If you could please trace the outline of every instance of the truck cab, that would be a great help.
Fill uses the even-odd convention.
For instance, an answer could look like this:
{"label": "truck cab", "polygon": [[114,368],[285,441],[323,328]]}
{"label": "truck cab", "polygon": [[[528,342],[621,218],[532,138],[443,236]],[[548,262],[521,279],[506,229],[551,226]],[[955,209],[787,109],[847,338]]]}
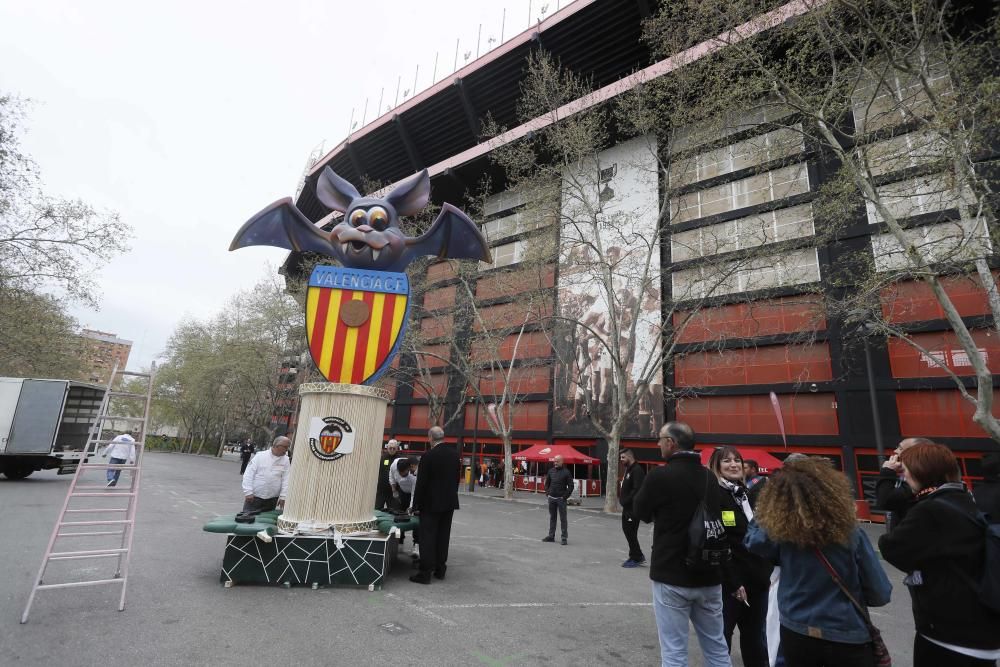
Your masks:
{"label": "truck cab", "polygon": [[72,473],[83,457],[90,431],[98,417],[106,389],[104,386],[65,380],[0,377],[0,472],[9,479],[23,479],[37,470],[59,468],[59,475]]}

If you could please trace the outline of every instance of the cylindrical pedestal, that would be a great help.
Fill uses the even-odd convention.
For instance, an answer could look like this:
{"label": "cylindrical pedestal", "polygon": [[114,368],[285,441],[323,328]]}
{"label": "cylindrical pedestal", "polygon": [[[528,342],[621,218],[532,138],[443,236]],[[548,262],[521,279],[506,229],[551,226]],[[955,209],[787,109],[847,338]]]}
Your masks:
{"label": "cylindrical pedestal", "polygon": [[299,523],[332,524],[338,531],[348,533],[376,529],[373,511],[376,492],[376,472],[379,466],[386,407],[390,398],[386,391],[369,386],[325,383],[307,383],[300,386],[301,401],[294,446],[294,461],[291,467],[288,491],[283,514],[278,520],[278,529],[294,533]]}

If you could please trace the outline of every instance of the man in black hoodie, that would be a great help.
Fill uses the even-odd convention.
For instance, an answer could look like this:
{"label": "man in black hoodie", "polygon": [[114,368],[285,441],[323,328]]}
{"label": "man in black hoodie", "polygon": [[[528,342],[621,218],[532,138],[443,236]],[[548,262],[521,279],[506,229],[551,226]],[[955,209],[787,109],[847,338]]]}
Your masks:
{"label": "man in black hoodie", "polygon": [[662,665],[682,667],[688,665],[687,652],[689,623],[694,626],[707,667],[732,667],[724,634],[721,568],[691,568],[685,563],[689,544],[688,529],[698,504],[704,499],[707,510],[718,515],[721,498],[720,488],[713,474],[701,465],[699,454],[694,450],[695,434],[688,424],[668,421],[660,430],[658,443],[666,465],[651,470],[633,501],[634,515],[646,522],[654,521],[654,535],[650,566],[654,612],[660,641]]}
{"label": "man in black hoodie", "polygon": [[619,495],[619,500],[622,507],[622,528],[629,547],[629,557],[621,566],[625,568],[635,568],[646,562],[637,535],[640,521],[633,514],[633,501],[636,494],[641,487],[645,477],[645,471],[642,465],[636,462],[634,454],[630,448],[621,450],[620,457],[624,472]]}

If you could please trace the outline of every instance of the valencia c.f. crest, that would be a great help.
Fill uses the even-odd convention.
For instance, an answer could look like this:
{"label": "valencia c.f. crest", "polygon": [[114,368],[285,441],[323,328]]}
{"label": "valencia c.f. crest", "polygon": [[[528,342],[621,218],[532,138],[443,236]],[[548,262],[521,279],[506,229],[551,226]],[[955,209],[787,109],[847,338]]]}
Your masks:
{"label": "valencia c.f. crest", "polygon": [[351,426],[344,419],[337,417],[328,417],[326,418],[313,418],[309,432],[309,443],[312,453],[318,458],[325,461],[334,461],[353,451],[355,434]]}
{"label": "valencia c.f. crest", "polygon": [[315,268],[309,282],[306,303],[306,329],[310,352],[317,368],[328,381],[348,384],[369,384],[379,377],[387,367],[403,335],[408,307],[409,284],[406,274],[335,267],[320,265]]}

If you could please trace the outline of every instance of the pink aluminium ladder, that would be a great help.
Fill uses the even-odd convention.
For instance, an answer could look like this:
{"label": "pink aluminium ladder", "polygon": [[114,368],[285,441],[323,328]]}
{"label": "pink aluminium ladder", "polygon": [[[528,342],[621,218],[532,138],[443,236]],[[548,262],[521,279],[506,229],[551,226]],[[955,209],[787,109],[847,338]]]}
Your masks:
{"label": "pink aluminium ladder", "polygon": [[[96,419],[90,429],[84,454],[70,484],[58,518],[52,532],[20,622],[26,623],[37,592],[44,590],[105,585],[121,585],[118,611],[124,611],[129,562],[132,546],[141,475],[141,462],[144,450],[152,393],[155,366],[147,373],[119,371],[117,363],[112,372]],[[104,558],[116,558],[115,572],[109,577],[85,579],[60,583],[45,583],[44,578],[49,565],[56,561],[78,561]],[[134,462],[115,465],[95,462],[100,448],[113,440],[105,435],[106,431],[133,433],[136,440]],[[98,484],[83,482],[88,472],[117,471],[128,471],[128,486],[118,487],[117,481]],[[60,545],[79,538],[94,543],[92,548],[74,550]],[[82,575],[88,574],[91,570],[81,570]]]}

